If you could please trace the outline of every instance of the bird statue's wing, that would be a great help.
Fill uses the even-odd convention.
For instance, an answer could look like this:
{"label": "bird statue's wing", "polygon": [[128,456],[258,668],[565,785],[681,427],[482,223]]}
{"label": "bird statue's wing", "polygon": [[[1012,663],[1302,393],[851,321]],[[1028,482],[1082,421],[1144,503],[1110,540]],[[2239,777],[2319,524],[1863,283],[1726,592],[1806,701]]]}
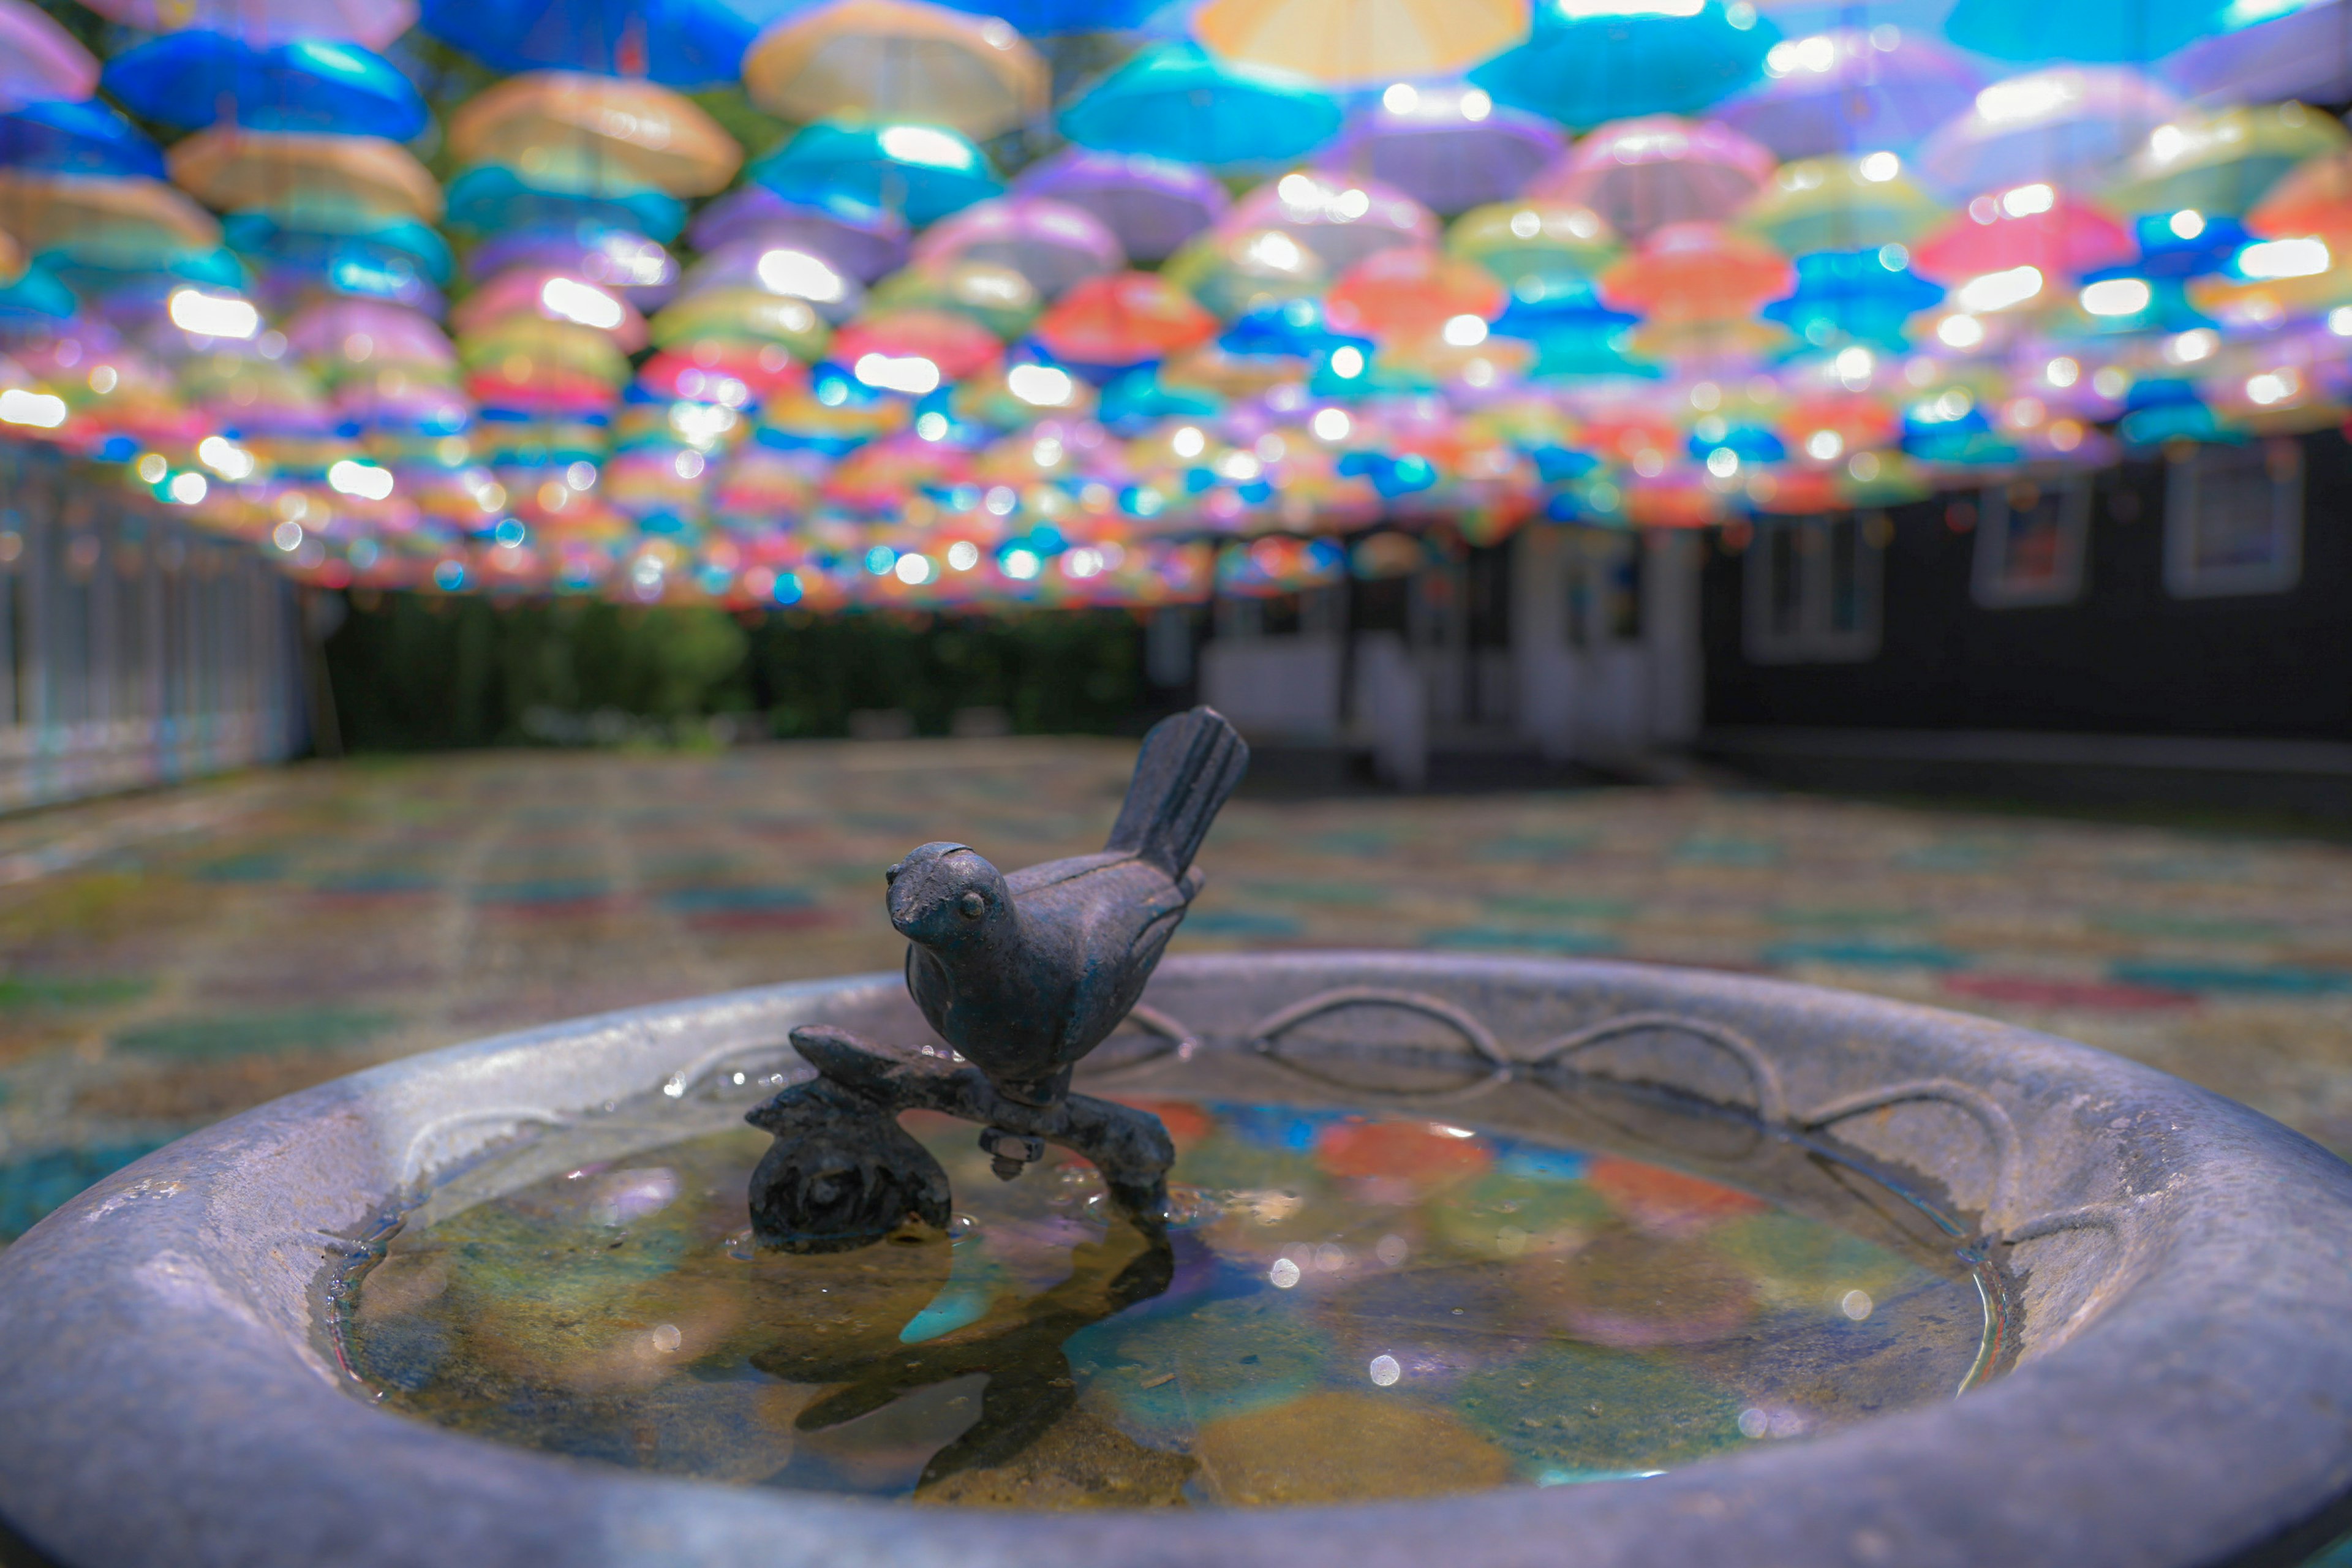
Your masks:
{"label": "bird statue's wing", "polygon": [[1112,906],[1114,915],[1089,932],[1086,944],[1089,963],[1069,998],[1062,1033],[1064,1038],[1106,1036],[1132,1009],[1204,879],[1199,868],[1190,868],[1181,881],[1171,881],[1142,862],[1136,862],[1125,875],[1138,881],[1148,876],[1158,887]]}

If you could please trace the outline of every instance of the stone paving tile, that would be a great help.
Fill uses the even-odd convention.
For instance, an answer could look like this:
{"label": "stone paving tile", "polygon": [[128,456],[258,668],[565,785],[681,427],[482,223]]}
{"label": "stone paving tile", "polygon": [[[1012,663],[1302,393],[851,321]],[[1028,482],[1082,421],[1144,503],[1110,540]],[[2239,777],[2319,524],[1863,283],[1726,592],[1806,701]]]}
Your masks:
{"label": "stone paving tile", "polygon": [[[720,988],[897,966],[902,948],[882,915],[880,870],[917,841],[953,834],[1008,866],[1096,847],[1115,812],[1132,747],[1084,739],[783,745],[712,756],[516,752],[314,764],[0,821],[0,1241],[110,1168],[206,1121],[365,1064],[502,1029]],[[1771,973],[1990,1015],[2110,1047],[2244,1100],[2341,1152],[2352,1152],[2352,847],[2314,840],[1702,789],[1612,788],[1542,795],[1234,803],[1203,855],[1211,887],[1176,942],[1177,951],[1364,945],[1623,958]]]}

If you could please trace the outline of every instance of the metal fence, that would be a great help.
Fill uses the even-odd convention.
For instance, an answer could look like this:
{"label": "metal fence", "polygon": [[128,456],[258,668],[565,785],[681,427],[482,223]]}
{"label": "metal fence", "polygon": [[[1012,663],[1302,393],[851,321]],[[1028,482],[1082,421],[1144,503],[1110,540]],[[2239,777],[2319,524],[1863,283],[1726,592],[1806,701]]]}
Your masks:
{"label": "metal fence", "polygon": [[0,812],[164,783],[290,757],[307,739],[302,648],[295,589],[247,546],[201,534],[131,489],[39,449],[0,447]]}

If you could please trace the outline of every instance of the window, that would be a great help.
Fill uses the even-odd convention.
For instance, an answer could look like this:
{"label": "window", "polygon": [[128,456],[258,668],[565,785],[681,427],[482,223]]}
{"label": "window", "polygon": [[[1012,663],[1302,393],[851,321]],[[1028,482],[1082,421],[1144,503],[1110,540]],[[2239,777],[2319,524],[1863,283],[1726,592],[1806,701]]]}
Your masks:
{"label": "window", "polygon": [[1568,599],[1566,624],[1570,645],[1580,649],[1639,640],[1642,635],[1643,554],[1639,536],[1624,530],[1571,529],[1565,562],[1564,585]]}
{"label": "window", "polygon": [[1756,663],[1855,662],[1874,658],[1879,648],[1883,552],[1893,529],[1885,513],[1759,520],[1745,558],[1745,643],[1748,658]]}
{"label": "window", "polygon": [[2242,446],[2201,446],[2171,462],[2167,480],[2166,587],[2176,598],[2283,593],[2294,587],[2300,578],[2304,474],[2301,447],[2291,438],[2279,438]]}
{"label": "window", "polygon": [[2074,602],[2083,589],[2092,489],[2086,478],[2047,486],[2027,481],[1985,489],[1981,500],[1973,565],[1973,595],[1979,604],[1991,609],[2060,605]]}

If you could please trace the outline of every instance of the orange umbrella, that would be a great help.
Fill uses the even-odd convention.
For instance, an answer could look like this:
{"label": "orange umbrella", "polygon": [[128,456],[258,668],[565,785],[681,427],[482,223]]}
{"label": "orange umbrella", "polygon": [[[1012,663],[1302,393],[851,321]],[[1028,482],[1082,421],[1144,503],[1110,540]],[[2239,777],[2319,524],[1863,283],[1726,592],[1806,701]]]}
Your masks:
{"label": "orange umbrella", "polygon": [[[912,308],[875,311],[846,324],[834,337],[829,358],[856,369],[871,355],[892,361],[924,359],[935,366],[940,381],[962,380],[994,363],[1002,347],[994,335],[971,319],[940,310]],[[892,385],[890,382],[878,382],[862,373],[860,377],[875,384]]]}
{"label": "orange umbrella", "polygon": [[1227,58],[1302,74],[1343,88],[1456,73],[1526,39],[1531,24],[1528,0],[1211,0],[1193,16],[1193,31],[1202,43]]}
{"label": "orange umbrella", "polygon": [[1376,253],[1349,268],[1332,289],[1327,300],[1327,320],[1333,330],[1344,333],[1364,332],[1384,340],[1421,338],[1449,331],[1465,340],[1455,346],[1471,347],[1485,338],[1485,324],[1502,313],[1508,300],[1505,288],[1490,272],[1474,262],[1431,250],[1399,248]]}
{"label": "orange umbrella", "polygon": [[740,146],[708,113],[680,93],[648,80],[549,70],[506,79],[468,100],[450,116],[448,149],[461,165],[496,162],[529,174],[535,155],[551,149],[584,149],[610,167],[677,196],[709,195],[726,187],[742,161]]}
{"label": "orange umbrella", "polygon": [[174,182],[214,208],[247,210],[347,206],[431,222],[440,219],[444,206],[441,189],[428,171],[400,144],[375,137],[251,131],[223,121],[182,140],[169,150],[168,164]]}
{"label": "orange umbrella", "polygon": [[2244,224],[2249,231],[2266,239],[2315,236],[2325,239],[2334,254],[2352,253],[2352,153],[2311,160],[2288,174],[2248,212]]}
{"label": "orange umbrella", "polygon": [[1033,336],[1058,359],[1088,365],[1122,366],[1162,359],[1206,341],[1218,331],[1218,321],[1174,282],[1156,274],[1129,271],[1094,277],[1074,286],[1038,321]]}
{"label": "orange umbrella", "polygon": [[1767,300],[1786,293],[1793,284],[1793,268],[1770,244],[1714,223],[1670,224],[1653,232],[1637,249],[1612,265],[1600,279],[1603,300],[1613,308],[1639,312],[1655,324],[1707,323],[1743,320]]}
{"label": "orange umbrella", "polygon": [[752,45],[743,59],[745,89],[758,107],[790,120],[810,121],[840,116],[945,125],[982,141],[1020,127],[1045,113],[1051,80],[1045,64],[1008,23],[911,0],[835,0],[828,5],[773,23]]}
{"label": "orange umbrella", "polygon": [[23,277],[27,264],[27,259],[21,245],[10,236],[0,231],[0,287],[12,285]]}

